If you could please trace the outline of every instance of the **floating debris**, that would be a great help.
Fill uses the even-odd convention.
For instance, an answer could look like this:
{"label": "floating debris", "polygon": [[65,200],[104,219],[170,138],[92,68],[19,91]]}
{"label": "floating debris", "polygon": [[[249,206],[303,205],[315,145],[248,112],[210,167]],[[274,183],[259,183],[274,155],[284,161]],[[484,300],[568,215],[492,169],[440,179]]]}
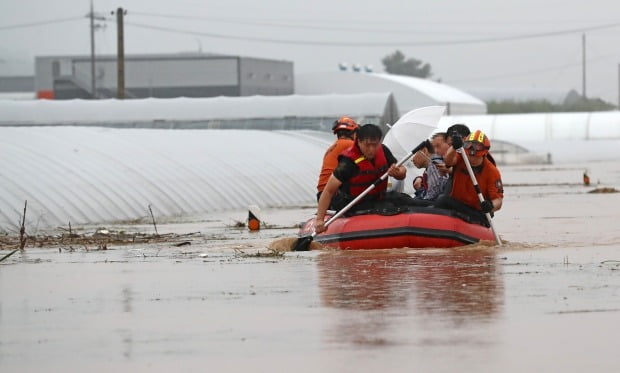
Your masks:
{"label": "floating debris", "polygon": [[11,252],[5,255],[1,258],[0,257],[0,262],[1,262],[8,258],[16,252],[19,250],[17,249],[16,249]]}
{"label": "floating debris", "polygon": [[251,257],[257,258],[268,257],[283,257],[284,253],[280,251],[279,251],[269,248],[267,252],[263,251],[258,251],[254,253],[247,253],[239,248],[233,248],[235,253],[235,256],[238,257],[246,258]]}
{"label": "floating debris", "polygon": [[[164,234],[149,234],[134,232],[107,230],[105,235],[101,233],[101,228],[93,233],[88,233],[76,235],[76,233],[56,235],[50,235],[28,236],[29,247],[52,247],[56,246],[68,251],[72,252],[72,245],[79,246],[95,246],[95,250],[105,250],[109,249],[111,245],[126,245],[175,242],[180,246],[188,245],[188,238],[196,238],[204,237],[200,232],[196,232],[184,234],[176,234],[172,233]],[[19,244],[19,236],[3,236],[0,240],[0,249],[12,248]],[[68,249],[66,245],[70,245]]]}
{"label": "floating debris", "polygon": [[600,187],[602,188],[597,188],[593,190],[588,192],[589,193],[616,193],[620,192],[616,189],[612,187]]}

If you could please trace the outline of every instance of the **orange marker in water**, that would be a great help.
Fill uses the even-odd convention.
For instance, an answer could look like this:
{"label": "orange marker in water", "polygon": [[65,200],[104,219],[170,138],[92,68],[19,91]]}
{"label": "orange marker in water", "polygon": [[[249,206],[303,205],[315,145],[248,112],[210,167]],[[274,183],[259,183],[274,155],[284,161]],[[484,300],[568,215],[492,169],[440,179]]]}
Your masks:
{"label": "orange marker in water", "polygon": [[583,182],[585,186],[589,186],[590,184],[590,179],[588,175],[587,176],[587,171],[588,170],[584,171],[583,176]]}
{"label": "orange marker in water", "polygon": [[260,230],[260,208],[256,205],[250,205],[248,208],[248,221],[247,225],[249,230],[252,231],[256,231]]}

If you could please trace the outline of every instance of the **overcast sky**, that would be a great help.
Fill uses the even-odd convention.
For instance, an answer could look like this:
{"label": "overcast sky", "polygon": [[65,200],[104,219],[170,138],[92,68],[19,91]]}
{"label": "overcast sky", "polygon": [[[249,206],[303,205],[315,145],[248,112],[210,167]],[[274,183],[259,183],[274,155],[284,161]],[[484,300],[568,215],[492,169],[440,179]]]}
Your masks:
{"label": "overcast sky", "polygon": [[[95,12],[108,19],[98,23],[107,26],[96,31],[96,52],[103,54],[116,53],[116,23],[110,12],[120,6],[127,9],[125,53],[208,52],[290,60],[294,62],[296,73],[336,70],[339,62],[373,65],[375,71],[383,71],[382,58],[398,49],[406,55],[432,64],[433,78],[476,94],[489,90],[512,92],[517,95],[530,91],[549,92],[549,96],[567,93],[571,88],[582,92],[582,33],[586,34],[587,95],[618,104],[620,49],[620,0],[569,1],[563,0],[475,0],[383,1],[321,0],[304,1],[284,0],[94,0]],[[90,54],[90,45],[88,13],[90,0],[1,0],[0,5],[0,75],[32,75],[34,55]]]}

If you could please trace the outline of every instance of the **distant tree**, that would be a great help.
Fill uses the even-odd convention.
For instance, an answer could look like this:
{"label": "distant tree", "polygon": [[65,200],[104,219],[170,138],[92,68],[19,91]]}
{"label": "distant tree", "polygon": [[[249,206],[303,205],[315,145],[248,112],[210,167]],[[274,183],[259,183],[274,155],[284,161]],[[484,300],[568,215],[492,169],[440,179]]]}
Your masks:
{"label": "distant tree", "polygon": [[567,95],[562,104],[553,104],[547,100],[538,100],[516,101],[512,100],[492,101],[487,101],[487,112],[490,114],[516,113],[562,112],[575,112],[598,111],[606,111],[615,109],[615,106],[598,98],[591,99],[582,97],[576,91],[572,90]]}
{"label": "distant tree", "polygon": [[490,114],[519,113],[549,112],[554,112],[554,105],[547,100],[529,100],[525,101],[505,100],[497,101],[493,100],[487,102],[487,112]]}
{"label": "distant tree", "polygon": [[397,49],[394,53],[387,56],[382,59],[383,64],[386,72],[393,74],[404,75],[422,78],[428,78],[432,76],[431,67],[430,65],[414,58],[405,59],[404,54]]}
{"label": "distant tree", "polygon": [[567,95],[562,105],[565,111],[571,112],[584,111],[603,111],[612,110],[617,107],[599,98],[587,98],[580,95],[576,91],[571,90]]}

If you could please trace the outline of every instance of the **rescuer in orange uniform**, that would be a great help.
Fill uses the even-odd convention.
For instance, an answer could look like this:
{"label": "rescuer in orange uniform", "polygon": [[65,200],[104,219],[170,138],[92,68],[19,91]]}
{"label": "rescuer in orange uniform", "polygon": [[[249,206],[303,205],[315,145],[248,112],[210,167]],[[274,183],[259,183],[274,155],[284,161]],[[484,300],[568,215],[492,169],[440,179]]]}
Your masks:
{"label": "rescuer in orange uniform", "polygon": [[[452,189],[449,196],[442,196],[437,200],[436,207],[450,208],[464,213],[476,222],[487,225],[488,223],[484,215],[486,213],[493,213],[502,207],[503,197],[503,186],[500,171],[488,158],[488,153],[491,146],[489,138],[481,131],[477,130],[464,138],[457,134],[452,135],[452,144],[444,158],[446,165],[453,166],[452,176],[453,180]],[[469,160],[481,193],[485,200],[481,203],[462,156],[467,156]],[[456,152],[461,146],[464,150],[464,155]]]}
{"label": "rescuer in orange uniform", "polygon": [[333,133],[337,136],[337,140],[328,148],[324,155],[322,166],[317,185],[317,201],[319,200],[320,196],[324,189],[327,182],[338,164],[338,156],[344,151],[353,146],[356,138],[356,132],[359,126],[354,120],[349,117],[343,116],[334,122],[332,129]]}

